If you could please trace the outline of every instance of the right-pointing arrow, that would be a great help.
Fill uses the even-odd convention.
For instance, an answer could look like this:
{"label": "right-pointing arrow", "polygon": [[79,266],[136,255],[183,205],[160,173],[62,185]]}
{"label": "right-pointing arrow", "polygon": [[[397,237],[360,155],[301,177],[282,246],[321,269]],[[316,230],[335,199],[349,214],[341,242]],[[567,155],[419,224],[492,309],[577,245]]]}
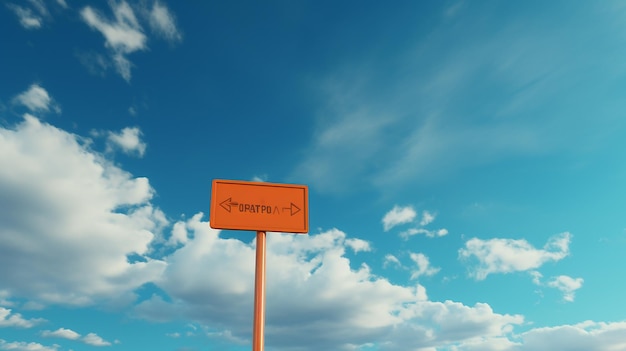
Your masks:
{"label": "right-pointing arrow", "polygon": [[293,203],[292,202],[290,207],[290,211],[291,217],[302,210]]}

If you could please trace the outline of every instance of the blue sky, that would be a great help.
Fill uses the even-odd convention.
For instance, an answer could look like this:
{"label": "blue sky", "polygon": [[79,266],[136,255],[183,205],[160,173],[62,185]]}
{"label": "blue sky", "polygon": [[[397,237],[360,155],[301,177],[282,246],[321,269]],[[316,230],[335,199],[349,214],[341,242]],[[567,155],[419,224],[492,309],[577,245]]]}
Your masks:
{"label": "blue sky", "polygon": [[391,5],[372,1],[358,2],[292,1],[263,3],[242,1],[216,2],[9,0],[0,6],[0,325],[0,350],[58,351],[117,350],[250,350],[254,275],[254,232],[211,230],[208,221],[212,179],[252,180],[309,185],[310,234],[268,233],[266,347],[267,351],[352,350],[486,351],[626,350],[625,272],[626,219],[626,7],[619,1],[588,2],[398,1]]}

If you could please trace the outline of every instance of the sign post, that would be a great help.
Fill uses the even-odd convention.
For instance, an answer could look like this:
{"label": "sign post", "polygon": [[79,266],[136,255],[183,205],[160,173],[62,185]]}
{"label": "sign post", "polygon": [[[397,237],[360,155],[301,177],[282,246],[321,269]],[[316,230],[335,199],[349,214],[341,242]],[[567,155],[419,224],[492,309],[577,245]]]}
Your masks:
{"label": "sign post", "polygon": [[265,299],[266,247],[266,233],[263,231],[258,231],[256,238],[256,257],[255,280],[254,310],[253,325],[253,351],[263,351],[264,347],[264,335],[265,313]]}
{"label": "sign post", "polygon": [[304,185],[282,184],[258,182],[249,182],[213,179],[210,215],[210,226],[215,229],[248,230],[256,231],[256,256],[253,327],[253,351],[264,351],[265,298],[266,246],[266,231],[297,233],[307,233],[309,228],[308,217],[308,187]]}

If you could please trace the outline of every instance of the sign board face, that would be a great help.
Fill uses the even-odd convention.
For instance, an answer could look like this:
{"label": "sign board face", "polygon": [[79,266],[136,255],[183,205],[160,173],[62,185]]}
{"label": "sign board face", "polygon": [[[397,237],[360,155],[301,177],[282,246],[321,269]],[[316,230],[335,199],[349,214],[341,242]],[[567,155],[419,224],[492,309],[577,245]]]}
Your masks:
{"label": "sign board face", "polygon": [[212,184],[212,194],[210,212],[210,227],[217,229],[285,232],[294,233],[308,233],[308,187],[304,185],[282,184],[259,182],[250,182],[215,179]]}

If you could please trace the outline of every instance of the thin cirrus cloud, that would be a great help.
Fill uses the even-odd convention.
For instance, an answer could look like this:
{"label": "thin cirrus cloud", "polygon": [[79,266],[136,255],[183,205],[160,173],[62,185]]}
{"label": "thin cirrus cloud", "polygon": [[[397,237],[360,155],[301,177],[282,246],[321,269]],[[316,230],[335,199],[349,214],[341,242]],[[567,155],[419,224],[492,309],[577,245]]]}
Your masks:
{"label": "thin cirrus cloud", "polygon": [[459,250],[459,256],[462,260],[473,261],[469,263],[470,271],[470,275],[477,280],[484,280],[489,274],[500,273],[507,273],[533,270],[550,261],[557,261],[561,260],[569,255],[569,246],[571,239],[571,234],[567,232],[551,237],[541,250],[534,247],[524,239],[506,239],[498,238],[486,240],[475,238],[470,239],[465,243],[465,247]]}
{"label": "thin cirrus cloud", "polygon": [[[307,155],[293,171],[297,177],[328,191],[336,192],[374,187],[382,192],[400,192],[409,184],[430,184],[461,176],[461,171],[520,157],[536,157],[580,150],[571,140],[580,137],[590,142],[599,142],[601,137],[600,127],[562,129],[574,115],[581,120],[580,126],[599,126],[615,129],[614,124],[624,125],[614,112],[620,105],[619,98],[597,92],[612,89],[612,77],[623,75],[623,66],[611,64],[610,57],[621,57],[622,42],[613,40],[608,45],[603,31],[621,31],[610,26],[593,33],[597,40],[583,44],[566,33],[578,30],[575,23],[559,23],[528,18],[511,11],[506,22],[500,23],[501,18],[466,16],[453,26],[443,25],[428,33],[414,32],[404,50],[398,50],[381,59],[378,51],[362,47],[358,55],[346,54],[352,68],[339,67],[326,73],[320,80],[318,92],[325,104]],[[476,30],[488,24],[498,26],[500,30],[477,35]],[[571,96],[580,96],[581,92],[594,98],[572,102]],[[598,103],[588,101],[601,101],[614,109],[597,110]],[[581,90],[576,77],[589,77]],[[449,43],[442,56],[440,44]],[[467,38],[473,38],[474,45],[465,45]],[[329,144],[328,135],[334,136]]]}

